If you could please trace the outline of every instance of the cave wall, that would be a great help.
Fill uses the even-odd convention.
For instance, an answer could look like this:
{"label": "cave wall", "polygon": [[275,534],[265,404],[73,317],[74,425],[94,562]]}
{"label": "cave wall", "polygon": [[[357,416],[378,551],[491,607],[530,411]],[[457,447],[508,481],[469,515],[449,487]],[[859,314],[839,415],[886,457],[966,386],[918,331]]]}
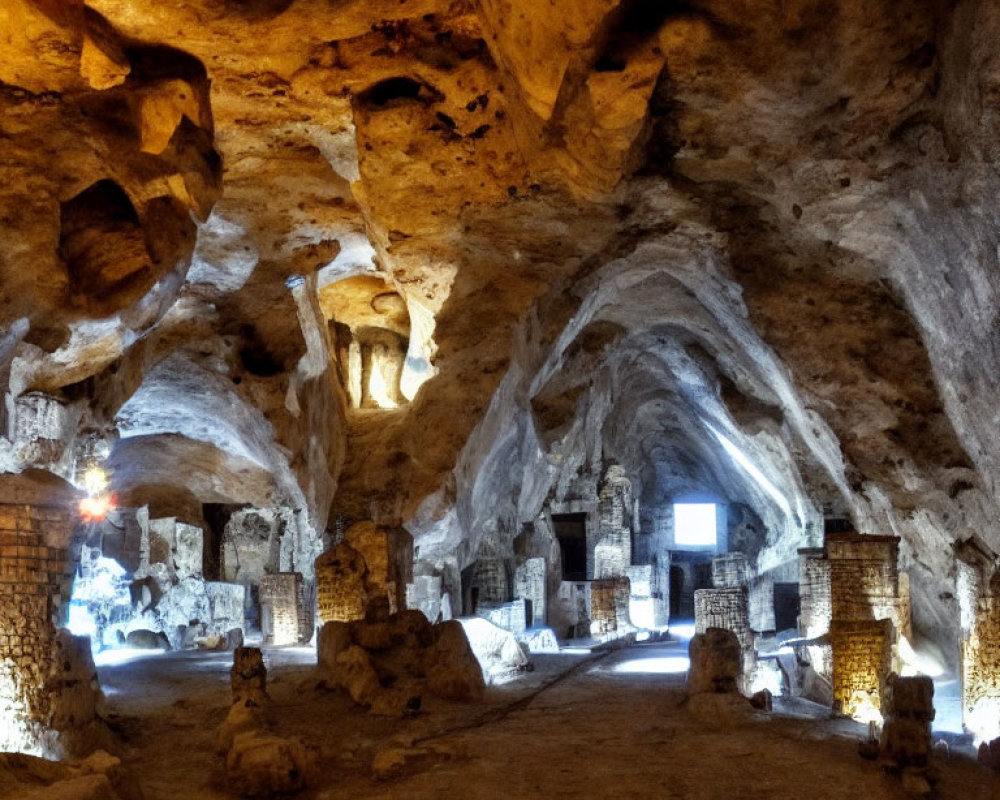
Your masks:
{"label": "cave wall", "polygon": [[[10,43],[0,58],[0,133],[8,147],[0,171],[0,380],[4,392],[0,465],[6,474],[37,465],[70,479],[100,449],[122,502],[200,526],[204,503],[289,509],[299,537],[277,567],[305,574],[337,523],[364,520],[413,533],[416,575],[445,594],[426,605],[462,609],[463,572],[495,558],[512,577],[528,558],[545,558],[547,606],[566,618],[579,605],[562,583],[547,514],[582,510],[599,526],[600,480],[618,464],[639,501],[628,531],[632,553],[611,572],[655,564],[668,575],[669,504],[698,492],[741,511],[728,545],[747,554],[754,580],[790,580],[800,548],[819,545],[824,516],[849,517],[859,532],[900,536],[900,567],[910,575],[914,627],[957,659],[954,541],[973,535],[1000,551],[995,493],[1000,455],[995,442],[997,245],[996,95],[1000,14],[990,2],[741,2],[701,0],[681,6],[607,0],[541,7],[525,2],[419,0],[340,5],[181,2],[140,6],[123,0],[10,0],[0,13]],[[404,331],[391,317],[407,318],[406,341],[393,339],[392,402],[381,408],[349,385],[337,326]],[[539,535],[529,554],[516,543],[527,528]],[[380,287],[374,295],[345,288],[358,280]],[[496,601],[513,600],[510,580]]]}

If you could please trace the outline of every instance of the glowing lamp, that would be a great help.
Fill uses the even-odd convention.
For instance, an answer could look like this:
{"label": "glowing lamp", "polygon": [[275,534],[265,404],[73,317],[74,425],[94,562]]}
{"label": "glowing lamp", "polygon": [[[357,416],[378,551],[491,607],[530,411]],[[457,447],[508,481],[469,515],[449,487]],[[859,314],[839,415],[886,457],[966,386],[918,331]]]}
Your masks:
{"label": "glowing lamp", "polygon": [[116,499],[114,495],[110,494],[101,494],[96,496],[89,496],[81,499],[78,507],[81,518],[86,522],[95,522],[103,520],[108,513],[116,507]]}

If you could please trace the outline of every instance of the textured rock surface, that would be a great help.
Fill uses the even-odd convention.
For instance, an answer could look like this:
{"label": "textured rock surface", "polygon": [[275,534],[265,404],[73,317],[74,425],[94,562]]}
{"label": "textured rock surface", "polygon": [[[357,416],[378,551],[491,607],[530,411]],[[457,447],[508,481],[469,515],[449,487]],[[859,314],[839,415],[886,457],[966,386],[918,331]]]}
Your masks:
{"label": "textured rock surface", "polygon": [[[681,5],[597,0],[540,6],[526,1],[377,0],[370,4],[9,0],[0,8],[0,64],[0,382],[0,468],[9,473],[35,464],[74,478],[88,442],[107,446],[115,490],[193,524],[204,503],[290,508],[302,516],[298,559],[308,565],[344,524],[364,519],[413,534],[417,575],[439,578],[452,606],[461,605],[461,574],[481,557],[511,558],[516,540],[550,508],[594,498],[606,465],[619,464],[640,502],[637,539],[647,555],[665,550],[672,498],[699,491],[740,510],[728,542],[758,574],[785,569],[801,546],[818,545],[824,516],[849,517],[860,532],[899,535],[901,568],[910,574],[914,627],[952,657],[959,651],[952,543],[973,533],[1000,552],[995,398],[998,387],[998,111],[1000,13],[992,2],[699,0]],[[379,403],[370,378],[393,382]],[[368,376],[358,403],[352,386]]]}

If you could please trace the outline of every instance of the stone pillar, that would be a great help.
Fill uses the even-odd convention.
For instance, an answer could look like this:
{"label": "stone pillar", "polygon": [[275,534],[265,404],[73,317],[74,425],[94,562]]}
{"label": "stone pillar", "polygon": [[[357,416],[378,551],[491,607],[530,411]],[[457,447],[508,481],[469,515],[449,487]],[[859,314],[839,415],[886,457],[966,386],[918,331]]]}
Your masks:
{"label": "stone pillar", "polygon": [[591,581],[589,585],[589,601],[587,614],[590,620],[590,631],[592,636],[599,637],[608,635],[631,625],[629,614],[629,607],[631,591],[629,578],[625,575],[615,578]]}
{"label": "stone pillar", "polygon": [[598,529],[591,548],[588,541],[588,574],[597,579],[603,579],[624,576],[632,562],[632,529],[634,508],[631,483],[622,466],[614,464],[608,467],[598,495]]}
{"label": "stone pillar", "polygon": [[364,584],[365,564],[361,554],[346,544],[342,544],[318,557],[315,564],[319,618],[321,622],[348,622],[365,618],[367,595]]}
{"label": "stone pillar", "polygon": [[930,790],[925,777],[931,754],[931,723],[935,716],[933,701],[934,687],[932,679],[926,676],[903,677],[892,675],[887,682],[884,704],[885,717],[880,744],[881,759],[883,763],[910,773],[909,778],[911,783],[915,777],[922,781],[921,789],[926,793]]}
{"label": "stone pillar", "polygon": [[977,742],[988,742],[1000,737],[1000,567],[997,556],[980,543],[964,542],[956,546],[957,562],[957,587],[962,634],[961,653],[962,705],[964,727],[975,735]]}
{"label": "stone pillar", "polygon": [[831,609],[830,640],[832,648],[832,679],[835,710],[859,719],[876,718],[881,709],[885,680],[896,667],[893,661],[893,647],[897,641],[902,612],[897,564],[899,537],[863,535],[855,532],[840,532],[827,534],[825,548],[830,570],[830,601]]}
{"label": "stone pillar", "polygon": [[898,628],[899,604],[899,583],[897,565],[899,538],[894,536],[873,536],[854,533],[839,533],[827,535],[826,551],[830,566],[832,620],[890,619]]}
{"label": "stone pillar", "polygon": [[822,548],[803,548],[798,550],[799,558],[800,609],[799,626],[799,635],[810,639],[820,637],[828,631],[832,614],[830,564],[826,559]]}
{"label": "stone pillar", "polygon": [[546,569],[545,560],[540,557],[526,559],[515,571],[514,586],[515,599],[522,598],[530,602],[530,618],[527,623],[533,627],[546,625]]}
{"label": "stone pillar", "polygon": [[278,573],[264,576],[260,585],[260,598],[262,609],[263,627],[266,643],[276,645],[287,645],[296,644],[310,640],[312,633],[312,615],[303,602],[303,581],[300,573]]}
{"label": "stone pillar", "polygon": [[275,510],[248,508],[232,513],[223,533],[222,554],[222,576],[228,582],[237,582],[256,587],[266,573],[279,571],[280,566],[280,540],[281,528]]}
{"label": "stone pillar", "polygon": [[448,618],[442,614],[442,577],[437,575],[417,575],[406,587],[406,607],[418,609],[422,611],[431,623],[437,622],[439,617],[443,620]]}
{"label": "stone pillar", "polygon": [[653,568],[650,564],[643,566],[632,566],[628,568],[628,576],[630,584],[629,616],[635,627],[651,629],[657,627],[655,604],[653,593]]}
{"label": "stone pillar", "polygon": [[751,578],[748,583],[749,617],[751,628],[757,631],[772,631],[776,630],[775,614],[774,581],[770,573]]}
{"label": "stone pillar", "polygon": [[739,691],[742,668],[742,648],[740,642],[732,631],[722,628],[711,627],[699,632],[691,639],[689,646],[690,666],[687,682],[687,689],[690,694],[707,693],[733,693]]}
{"label": "stone pillar", "polygon": [[748,594],[745,586],[735,588],[707,589],[695,590],[694,595],[696,633],[704,633],[710,628],[719,628],[732,631],[738,639],[743,655],[743,667],[741,687],[744,692],[748,695],[756,666],[756,654],[753,634],[749,626],[748,603]]}
{"label": "stone pillar", "polygon": [[66,444],[74,433],[75,419],[60,399],[40,392],[28,392],[18,397],[14,403],[15,409],[13,432],[13,446],[21,463],[41,467],[54,467],[62,458]]}
{"label": "stone pillar", "polygon": [[473,571],[472,585],[477,591],[477,603],[492,604],[500,604],[506,602],[510,595],[504,559],[496,557],[482,557],[476,560]]}
{"label": "stone pillar", "polygon": [[383,594],[388,598],[390,613],[395,613],[406,607],[406,586],[412,576],[413,549],[412,538],[408,532],[401,528],[387,529],[380,528],[370,521],[355,523],[345,532],[345,542],[361,554],[365,562],[366,570],[365,584],[368,595]]}

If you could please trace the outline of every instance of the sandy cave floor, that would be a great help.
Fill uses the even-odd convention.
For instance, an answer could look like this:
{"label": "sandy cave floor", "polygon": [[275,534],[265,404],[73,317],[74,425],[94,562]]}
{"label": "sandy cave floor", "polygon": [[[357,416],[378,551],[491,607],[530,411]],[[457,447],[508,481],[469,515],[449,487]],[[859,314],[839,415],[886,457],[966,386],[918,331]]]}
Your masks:
{"label": "sandy cave floor", "polygon": [[[309,800],[377,798],[661,798],[673,800],[809,800],[905,798],[898,779],[857,755],[857,740],[866,734],[861,725],[827,717],[812,703],[777,700],[774,714],[755,713],[735,725],[695,718],[686,708],[682,673],[659,672],[677,654],[675,645],[642,645],[606,653],[534,656],[536,668],[514,683],[490,689],[484,704],[459,704],[425,698],[422,713],[403,719],[377,717],[355,706],[345,694],[315,688],[312,648],[266,649],[275,729],[283,735],[297,735],[320,750],[317,787],[297,796]],[[121,742],[120,754],[138,777],[148,800],[227,798],[221,759],[213,750],[214,732],[228,711],[230,653],[182,652],[144,657],[99,668],[112,725]],[[940,776],[934,797],[941,800],[1000,800],[1000,781],[966,755],[953,752],[936,758]],[[417,749],[401,773],[387,781],[374,778],[371,767],[374,756],[387,746]]]}

